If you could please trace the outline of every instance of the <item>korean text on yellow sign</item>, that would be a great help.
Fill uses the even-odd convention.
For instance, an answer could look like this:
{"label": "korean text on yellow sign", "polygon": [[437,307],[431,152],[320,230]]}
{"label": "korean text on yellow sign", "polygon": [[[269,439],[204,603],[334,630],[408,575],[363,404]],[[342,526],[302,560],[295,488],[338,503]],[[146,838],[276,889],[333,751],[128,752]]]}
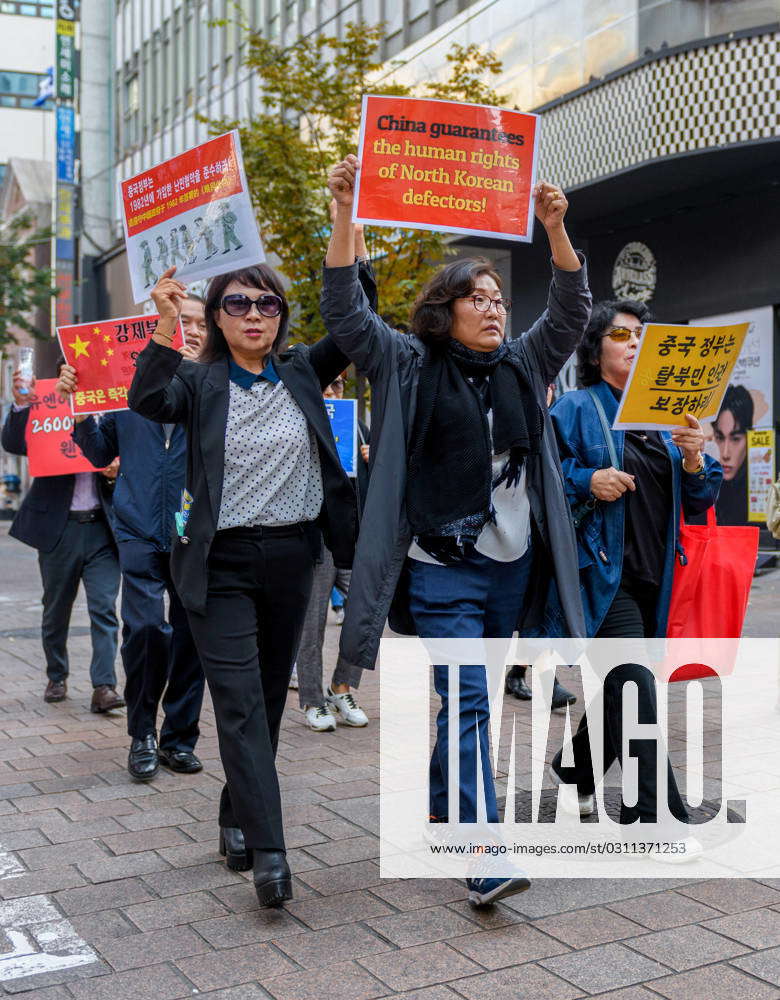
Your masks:
{"label": "korean text on yellow sign", "polygon": [[700,327],[677,325],[649,324],[644,328],[640,343],[613,426],[617,429],[660,429],[686,425],[685,414],[690,413],[700,421],[716,417],[749,325],[742,323],[729,326]]}

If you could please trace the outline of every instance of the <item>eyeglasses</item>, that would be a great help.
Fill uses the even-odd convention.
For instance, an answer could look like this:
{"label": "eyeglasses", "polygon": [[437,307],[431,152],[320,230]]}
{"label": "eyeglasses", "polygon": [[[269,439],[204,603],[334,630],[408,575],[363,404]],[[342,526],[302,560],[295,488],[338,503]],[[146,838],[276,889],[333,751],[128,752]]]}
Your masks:
{"label": "eyeglasses", "polygon": [[604,334],[614,341],[620,343],[625,343],[634,335],[637,340],[641,340],[642,328],[641,326],[633,330],[626,327],[616,327]]}
{"label": "eyeglasses", "polygon": [[261,316],[268,318],[274,318],[280,315],[282,309],[283,301],[280,296],[270,293],[264,293],[254,300],[243,294],[231,294],[223,297],[220,304],[222,309],[229,315],[235,317],[241,317],[246,316],[254,305]]}
{"label": "eyeglasses", "polygon": [[511,299],[500,297],[493,299],[486,295],[475,294],[463,298],[471,300],[476,310],[480,312],[489,312],[491,305],[495,306],[497,313],[501,315],[505,315],[509,313],[511,309]]}

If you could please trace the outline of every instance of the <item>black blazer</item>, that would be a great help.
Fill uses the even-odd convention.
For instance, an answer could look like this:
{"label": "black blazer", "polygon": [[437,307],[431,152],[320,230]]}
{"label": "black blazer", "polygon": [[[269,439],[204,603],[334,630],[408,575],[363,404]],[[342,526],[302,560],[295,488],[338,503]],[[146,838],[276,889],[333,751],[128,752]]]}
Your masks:
{"label": "black blazer", "polygon": [[[8,533],[13,537],[45,553],[51,552],[59,542],[66,527],[75,485],[75,474],[34,478]],[[4,450],[14,455],[27,455],[27,447],[25,435],[30,409],[26,408],[16,411],[12,408],[7,416],[2,429],[1,443]],[[111,488],[104,476],[98,476],[97,491],[108,522],[112,525]]]}
{"label": "black blazer", "polygon": [[[204,613],[207,593],[207,563],[210,547],[217,528],[223,487],[225,438],[229,405],[229,372],[227,356],[207,365],[184,360],[178,352],[151,341],[138,357],[136,372],[127,398],[131,409],[156,422],[184,423],[187,429],[187,462],[186,487],[193,499],[184,537],[174,534],[171,555],[171,570],[176,589],[185,607],[197,613]],[[351,567],[357,531],[356,496],[339,460],[329,420],[324,407],[322,392],[348,365],[348,360],[327,336],[313,346],[297,345],[273,361],[277,372],[316,434],[323,481],[324,501],[319,520],[325,541],[338,567]]]}

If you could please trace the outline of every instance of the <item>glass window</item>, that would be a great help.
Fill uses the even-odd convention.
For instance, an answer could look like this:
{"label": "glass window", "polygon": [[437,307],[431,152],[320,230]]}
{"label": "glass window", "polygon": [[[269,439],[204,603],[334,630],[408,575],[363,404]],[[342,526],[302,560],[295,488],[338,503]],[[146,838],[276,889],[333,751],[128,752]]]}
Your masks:
{"label": "glass window", "polygon": [[780,13],[776,0],[710,0],[709,7],[710,20],[709,27],[709,34],[714,35],[724,34],[732,31],[769,24],[776,22]]}
{"label": "glass window", "polygon": [[[38,96],[40,84],[45,77],[40,74],[19,72],[8,70],[0,70],[0,99],[3,107],[34,107],[34,103]],[[50,101],[41,107],[50,107]]]}
{"label": "glass window", "polygon": [[50,18],[53,17],[54,7],[54,3],[49,0],[45,0],[45,2],[18,2],[18,0],[1,0],[0,5],[0,13],[44,17]]}

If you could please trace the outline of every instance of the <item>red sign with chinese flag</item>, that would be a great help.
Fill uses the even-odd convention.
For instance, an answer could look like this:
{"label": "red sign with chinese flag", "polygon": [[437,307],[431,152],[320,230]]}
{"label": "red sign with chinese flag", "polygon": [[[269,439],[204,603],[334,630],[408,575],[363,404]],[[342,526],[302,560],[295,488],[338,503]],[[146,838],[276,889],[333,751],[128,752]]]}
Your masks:
{"label": "red sign with chinese flag", "polygon": [[534,215],[532,193],[535,182],[539,127],[539,116],[487,106],[436,100],[366,95],[363,101],[354,221],[374,225],[451,232],[531,242]]}
{"label": "red sign with chinese flag", "polygon": [[[72,414],[91,414],[126,409],[128,390],[134,376],[137,356],[146,346],[158,323],[159,314],[126,317],[78,325],[58,327],[57,334],[62,351],[68,364],[74,367],[77,373],[77,390],[71,397]],[[182,330],[179,324],[172,343],[173,348],[178,349],[184,345]]]}
{"label": "red sign with chinese flag", "polygon": [[26,438],[29,474],[34,477],[41,477],[97,471],[84,455],[71,436],[74,422],[67,399],[56,392],[56,379],[36,380],[26,430]]}

